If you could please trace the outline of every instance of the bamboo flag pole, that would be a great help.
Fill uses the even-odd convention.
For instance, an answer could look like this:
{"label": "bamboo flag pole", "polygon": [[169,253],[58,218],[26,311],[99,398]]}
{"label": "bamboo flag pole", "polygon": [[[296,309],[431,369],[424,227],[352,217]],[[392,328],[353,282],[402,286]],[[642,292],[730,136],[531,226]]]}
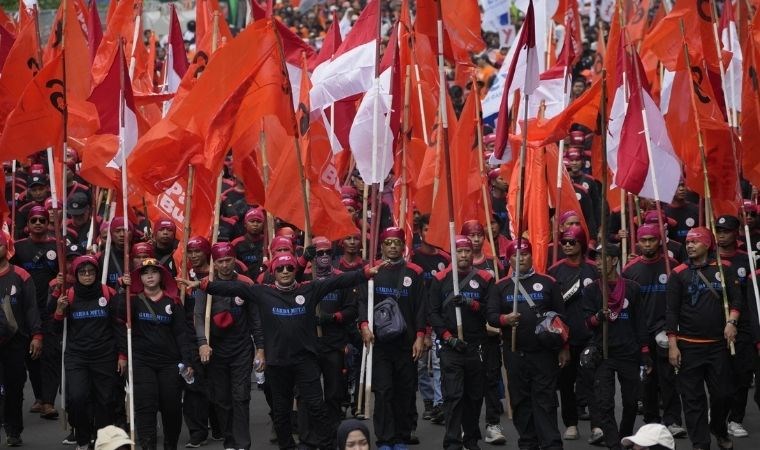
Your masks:
{"label": "bamboo flag pole", "polygon": [[[705,196],[705,209],[706,223],[714,235],[715,230],[715,220],[712,207],[712,200],[708,172],[705,145],[694,96],[694,89],[690,89],[690,102],[697,132],[698,145],[699,149],[702,168]],[[729,308],[725,280],[725,276],[722,264],[722,259],[719,251],[715,252],[720,278],[722,299],[725,319],[729,320]],[[683,49],[687,67],[691,68],[691,62],[688,50],[688,43],[686,42],[685,29],[683,19],[679,20],[681,35],[683,42]],[[729,342],[729,347],[731,355],[735,355],[735,347],[733,342]]]}
{"label": "bamboo flag pole", "polygon": [[[524,125],[523,136],[518,163],[518,172],[519,174],[516,199],[516,222],[517,222],[515,239],[517,243],[515,247],[515,265],[513,269],[513,281],[514,285],[513,298],[513,313],[517,313],[517,301],[520,278],[520,258],[521,260],[520,242],[523,238],[524,224],[523,215],[524,203],[524,187],[526,167],[526,161],[528,126],[528,113],[529,95],[524,95]],[[516,324],[512,326],[511,335],[511,351],[516,352],[517,326]]]}
{"label": "bamboo flag pole", "polygon": [[[475,93],[477,95],[475,103],[476,115],[476,125],[477,147],[479,171],[483,180],[481,184],[481,191],[487,231],[493,256],[494,270],[494,275],[497,280],[500,278],[499,269],[499,256],[497,251],[495,237],[492,230],[491,203],[487,189],[487,184],[488,176],[485,170],[485,165],[483,151],[483,137],[482,120],[481,116],[482,112],[482,107],[480,97],[480,89],[474,74],[470,76],[473,84],[477,90]],[[500,332],[500,330],[494,328],[487,324],[487,329]]]}
{"label": "bamboo flag pole", "polygon": [[[561,193],[563,181],[562,160],[564,155],[565,139],[559,140],[559,147],[557,159],[557,164],[555,188],[555,209],[554,218],[552,226],[552,260],[555,264],[559,258],[559,217],[561,214]],[[563,72],[563,109],[567,107],[569,99],[568,79],[568,66],[565,66]],[[569,31],[565,30],[566,34]]]}
{"label": "bamboo flag pole", "polygon": [[[601,238],[601,284],[603,317],[602,326],[602,338],[603,358],[608,359],[608,327],[607,314],[609,307],[609,287],[608,283],[607,250],[608,205],[606,201],[603,201],[600,229]],[[602,184],[607,190],[608,182],[607,133],[607,72],[603,67],[601,77],[601,84],[602,82],[600,105],[599,111],[601,115],[600,123],[601,145],[602,168],[601,179]],[[621,210],[621,223],[625,225],[625,221]]]}
{"label": "bamboo flag pole", "polygon": [[[217,243],[220,219],[221,194],[223,182],[223,176],[220,172],[216,179],[215,199],[213,211],[214,217],[211,240],[212,245]],[[206,299],[204,321],[204,333],[207,340],[207,345],[210,345],[210,332],[212,297],[210,294],[206,294]],[[213,16],[212,45],[212,53],[217,50],[219,43],[219,19],[220,15],[219,11],[214,11]],[[213,282],[214,274],[213,258],[210,257],[209,266],[209,271],[208,280]]]}
{"label": "bamboo flag pole", "polygon": [[[193,196],[194,187],[195,169],[193,165],[189,163],[188,168],[188,178],[186,190],[186,196],[183,220],[183,235],[181,243],[182,258],[181,262],[180,271],[182,279],[188,279],[187,254],[187,247],[191,231],[191,223]],[[181,302],[184,306],[187,293],[185,286],[181,284],[180,295]]]}
{"label": "bamboo flag pole", "polygon": [[[447,84],[444,69],[444,43],[443,26],[442,3],[440,0],[436,2],[437,6],[438,61],[439,83],[439,108],[442,126],[442,138],[446,170],[445,174],[447,183],[447,191],[446,189],[448,212],[450,253],[456,259],[454,200],[453,197],[452,174],[451,159],[448,132],[447,89]],[[463,333],[462,314],[460,306],[455,306],[456,325],[457,329],[457,335],[460,340],[464,338]],[[455,269],[451,271],[452,276],[453,292],[455,297],[459,295],[459,277],[458,270]],[[477,95],[477,91],[475,91],[469,95]]]}
{"label": "bamboo flag pole", "polygon": [[406,228],[406,221],[408,197],[407,174],[407,151],[410,128],[410,108],[411,86],[411,66],[406,64],[404,79],[404,96],[401,139],[402,148],[401,153],[401,175],[400,173],[401,184],[400,188],[401,192],[398,215],[399,221],[399,226],[402,230]]}
{"label": "bamboo flag pole", "polygon": [[[261,127],[259,137],[259,146],[262,162],[262,173],[265,190],[269,187],[270,174],[271,170],[268,159],[267,145],[264,121],[263,117],[261,120]],[[265,235],[265,240],[264,251],[266,252],[275,234],[274,217],[269,211],[266,211],[266,221],[267,231]]]}
{"label": "bamboo flag pole", "polygon": [[[729,127],[734,128],[738,127],[735,118],[736,110],[732,106],[732,101],[729,100],[729,95],[733,100],[734,96],[734,87],[733,82],[729,83],[726,76],[727,72],[722,59],[722,48],[719,35],[717,17],[718,19],[717,8],[714,0],[709,0],[711,11],[711,20],[713,35],[713,40],[718,61],[721,80],[721,87],[724,93],[723,99],[728,119]],[[731,44],[731,39],[729,35],[728,43]]]}

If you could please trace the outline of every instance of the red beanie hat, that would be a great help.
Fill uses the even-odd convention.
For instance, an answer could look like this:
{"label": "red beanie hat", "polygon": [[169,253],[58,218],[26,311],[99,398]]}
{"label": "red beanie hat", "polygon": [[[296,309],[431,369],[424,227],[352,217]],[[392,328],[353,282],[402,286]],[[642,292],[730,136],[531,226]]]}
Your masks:
{"label": "red beanie hat", "polygon": [[510,242],[506,249],[506,258],[509,259],[517,253],[518,245],[521,254],[532,253],[532,247],[530,243],[527,239],[522,238]]}

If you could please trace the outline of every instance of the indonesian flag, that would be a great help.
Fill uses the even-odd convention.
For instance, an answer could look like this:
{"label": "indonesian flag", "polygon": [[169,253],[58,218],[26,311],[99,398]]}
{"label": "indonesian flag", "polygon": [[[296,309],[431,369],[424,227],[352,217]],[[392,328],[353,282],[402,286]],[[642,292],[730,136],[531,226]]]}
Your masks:
{"label": "indonesian flag", "polygon": [[318,111],[344,98],[366,92],[373,86],[375,75],[378,30],[379,0],[370,0],[352,29],[348,34],[336,53],[329,62],[322,63],[314,69],[311,79],[313,85],[310,93],[311,111]]}
{"label": "indonesian flag", "polygon": [[[176,93],[179,87],[181,81],[188,69],[189,65],[186,54],[180,26],[174,5],[171,5],[171,11],[168,44],[168,50],[166,53],[166,78],[164,92],[172,93]],[[168,111],[168,106],[172,103],[169,101],[165,106],[165,110]]]}
{"label": "indonesian flag", "polygon": [[533,2],[530,0],[527,13],[516,45],[517,49],[510,63],[509,69],[503,92],[496,125],[496,140],[493,155],[490,164],[499,164],[508,162],[512,159],[511,152],[507,150],[508,146],[510,101],[515,91],[519,89],[523,95],[531,95],[538,85],[539,75],[538,55],[536,50],[535,25]]}
{"label": "indonesian flag", "polygon": [[723,50],[732,53],[732,57],[726,69],[726,85],[724,89],[729,110],[730,109],[741,113],[742,73],[743,58],[732,4],[730,0],[725,2],[722,16],[721,16],[719,25],[721,42]]}
{"label": "indonesian flag", "polygon": [[[616,90],[611,109],[608,130],[607,152],[609,168],[614,173],[614,184],[634,194],[653,199],[671,202],[680,181],[681,164],[675,153],[668,134],[663,116],[648,91],[641,83],[645,78],[636,52],[632,56],[634,67],[630,67],[623,58],[629,58],[621,44],[618,54],[618,66],[623,68],[617,74]],[[624,81],[628,82],[630,96],[626,103]],[[645,128],[648,128],[649,144],[646,139]],[[648,144],[651,150],[646,149]]]}

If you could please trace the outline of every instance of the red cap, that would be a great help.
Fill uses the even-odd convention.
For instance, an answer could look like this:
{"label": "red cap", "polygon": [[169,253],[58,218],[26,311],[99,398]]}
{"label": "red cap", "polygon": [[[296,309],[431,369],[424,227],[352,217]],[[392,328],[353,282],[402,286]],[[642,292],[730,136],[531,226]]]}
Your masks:
{"label": "red cap", "polygon": [[287,254],[281,254],[274,258],[270,266],[270,271],[275,272],[277,268],[288,265],[292,265],[295,269],[297,266],[297,262],[294,256],[291,254],[285,253]]}
{"label": "red cap", "polygon": [[193,250],[200,251],[209,257],[211,250],[211,246],[209,242],[205,237],[200,236],[196,236],[188,239],[187,250]]}
{"label": "red cap", "polygon": [[569,161],[576,160],[581,160],[583,156],[583,152],[577,148],[575,147],[570,147],[570,148],[566,150],[564,155],[564,159]]}
{"label": "red cap", "polygon": [[270,252],[274,252],[278,250],[287,249],[288,252],[293,253],[294,249],[292,240],[284,236],[277,236],[271,240],[269,248]]}
{"label": "red cap", "polygon": [[153,227],[154,227],[154,231],[157,231],[163,229],[169,229],[176,232],[176,224],[170,219],[166,218],[162,218],[155,221]]}
{"label": "red cap", "polygon": [[395,238],[399,239],[403,242],[405,242],[405,233],[401,228],[397,227],[388,227],[381,233],[379,238],[382,241],[389,238]]}
{"label": "red cap", "polygon": [[32,175],[42,175],[46,174],[45,168],[43,164],[32,164],[30,167],[29,174]]}
{"label": "red cap", "polygon": [[[119,229],[123,229],[125,224],[124,217],[120,216],[113,218],[110,223],[110,232],[112,233]],[[130,231],[132,231],[132,227],[131,224],[127,223],[128,229]]]}
{"label": "red cap", "polygon": [[569,146],[574,148],[575,147],[585,148],[586,139],[585,132],[577,130],[575,131],[571,131],[569,137]]}
{"label": "red cap", "polygon": [[455,249],[465,248],[472,249],[473,249],[473,245],[471,240],[466,236],[462,235],[456,235],[455,238]]}
{"label": "red cap", "polygon": [[40,217],[49,218],[49,214],[47,209],[45,207],[37,205],[32,207],[28,215],[28,219],[31,219],[33,217]]}
{"label": "red cap", "polygon": [[[644,220],[645,224],[659,224],[658,217],[658,212],[655,210],[650,210],[645,213]],[[664,212],[661,215],[663,223],[666,227],[675,227],[677,223],[674,219],[667,217]]]}
{"label": "red cap", "polygon": [[714,244],[714,239],[713,235],[710,230],[704,227],[696,227],[689,230],[686,237],[685,241],[687,242],[691,241],[700,243],[704,245],[710,249],[712,249]]}
{"label": "red cap", "polygon": [[244,217],[244,221],[248,222],[249,221],[254,221],[265,222],[265,214],[263,208],[253,208],[246,212]]}
{"label": "red cap", "polygon": [[327,238],[323,236],[317,236],[312,239],[312,245],[314,245],[317,250],[332,250],[332,242]]}
{"label": "red cap", "polygon": [[288,238],[292,241],[294,241],[296,237],[296,233],[294,229],[288,226],[287,226],[279,228],[276,232],[275,236],[283,236]]}
{"label": "red cap", "polygon": [[146,242],[139,242],[132,245],[131,252],[133,256],[135,255],[145,255],[151,258],[155,257],[154,248],[150,243]]}
{"label": "red cap", "polygon": [[229,242],[216,242],[211,248],[211,255],[214,260],[218,260],[223,258],[227,258],[229,257],[234,258],[235,256],[234,248],[232,246]]}
{"label": "red cap", "polygon": [[506,258],[509,259],[517,253],[518,245],[521,254],[532,253],[532,248],[530,242],[526,239],[522,238],[510,242],[506,249]]}
{"label": "red cap", "polygon": [[587,237],[585,232],[583,228],[578,226],[571,226],[566,229],[561,235],[561,239],[573,239],[578,241],[581,245],[581,247],[584,252],[587,248]]}
{"label": "red cap", "polygon": [[577,211],[573,210],[568,210],[570,211],[566,211],[560,215],[559,220],[559,224],[564,224],[568,219],[572,217],[576,217],[580,220],[581,216]]}
{"label": "red cap", "polygon": [[91,255],[83,255],[76,257],[73,261],[71,265],[71,272],[75,275],[80,266],[86,264],[90,264],[94,266],[96,270],[99,270],[99,264],[97,259]]}
{"label": "red cap", "polygon": [[488,171],[488,175],[489,181],[498,178],[501,174],[501,170],[500,168],[496,168]]}
{"label": "red cap", "polygon": [[473,234],[483,234],[484,236],[485,231],[483,225],[478,222],[479,221],[472,219],[474,220],[468,220],[464,222],[459,233],[466,236]]}
{"label": "red cap", "polygon": [[645,223],[638,228],[636,235],[639,240],[645,237],[654,237],[661,240],[661,235],[659,227],[657,224],[649,223]]}

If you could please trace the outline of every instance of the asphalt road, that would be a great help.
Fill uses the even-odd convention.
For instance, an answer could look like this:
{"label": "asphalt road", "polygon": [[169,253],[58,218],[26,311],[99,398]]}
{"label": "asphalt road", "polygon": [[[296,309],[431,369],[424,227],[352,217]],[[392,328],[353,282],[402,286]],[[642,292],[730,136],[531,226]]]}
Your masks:
{"label": "asphalt road", "polygon": [[[25,429],[22,435],[24,442],[24,448],[44,450],[74,448],[73,446],[65,446],[60,443],[67,433],[63,431],[60,420],[52,421],[41,419],[38,415],[24,412]],[[262,392],[257,390],[254,383],[251,406],[251,430],[254,449],[276,449],[277,447],[269,443],[270,428],[267,415],[268,409]],[[754,393],[752,389],[749,394],[750,399],[744,424],[750,434],[748,438],[734,439],[734,448],[742,450],[753,450],[760,449],[760,411],[752,399]],[[409,447],[415,449],[441,449],[443,426],[433,424],[421,419],[418,428],[418,435],[422,444]],[[480,445],[484,450],[504,448],[509,450],[517,448],[517,434],[510,420],[504,415],[501,420],[508,440],[506,446],[492,446],[481,441]],[[591,434],[587,422],[581,422],[580,427],[581,439],[576,441],[565,441],[565,449],[578,449],[601,448],[588,445],[585,440]],[[677,449],[692,449],[688,439],[677,440]],[[26,412],[31,405],[31,389],[27,383],[25,406]],[[222,449],[221,443],[211,441],[201,449]],[[183,427],[180,443],[180,449],[188,439],[187,430]],[[643,424],[639,415],[636,424],[636,428]],[[3,433],[1,446],[5,448],[5,434]],[[418,400],[418,409],[422,411],[422,402]],[[481,413],[481,425],[483,422],[483,413]],[[561,426],[560,432],[565,431]],[[481,432],[486,431],[481,427]],[[617,413],[619,418],[619,407]]]}

